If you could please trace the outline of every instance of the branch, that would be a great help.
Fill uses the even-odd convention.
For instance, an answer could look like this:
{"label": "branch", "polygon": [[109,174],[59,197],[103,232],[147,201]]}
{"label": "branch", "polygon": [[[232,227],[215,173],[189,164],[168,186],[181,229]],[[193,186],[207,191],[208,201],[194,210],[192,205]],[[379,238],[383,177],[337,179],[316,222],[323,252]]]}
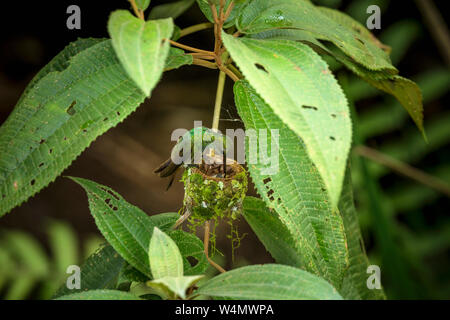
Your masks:
{"label": "branch", "polygon": [[380,164],[393,170],[403,175],[427,186],[449,197],[450,197],[450,186],[445,182],[438,178],[432,176],[407,164],[382,153],[374,149],[364,146],[360,145],[355,147],[354,150],[358,155],[362,156]]}

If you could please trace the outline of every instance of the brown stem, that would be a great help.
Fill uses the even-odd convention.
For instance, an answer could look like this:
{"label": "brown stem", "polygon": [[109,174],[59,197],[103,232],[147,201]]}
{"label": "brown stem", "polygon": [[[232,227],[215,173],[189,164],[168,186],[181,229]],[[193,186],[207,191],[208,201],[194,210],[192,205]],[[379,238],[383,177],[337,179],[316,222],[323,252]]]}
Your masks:
{"label": "brown stem", "polygon": [[420,11],[424,18],[427,26],[435,41],[436,45],[439,49],[448,66],[450,66],[450,37],[448,29],[446,25],[445,21],[434,3],[430,0],[416,0],[416,3],[420,10]]}
{"label": "brown stem", "polygon": [[170,44],[173,44],[171,45],[190,51],[200,53],[207,55],[213,56],[214,58],[215,53],[210,51],[203,50],[185,45],[174,41],[169,39]]}
{"label": "brown stem", "polygon": [[196,65],[202,66],[211,69],[216,69],[218,68],[217,64],[207,61],[198,58],[194,58],[193,60],[193,64]]}
{"label": "brown stem", "polygon": [[129,2],[130,2],[134,12],[136,16],[142,20],[145,20],[144,16],[143,11],[139,10],[136,4],[135,0],[129,0]]}
{"label": "brown stem", "polygon": [[443,181],[426,173],[398,160],[393,158],[378,151],[365,146],[360,145],[360,146],[355,147],[354,151],[358,154],[380,164],[389,168],[403,175],[419,182],[444,194],[450,198],[450,186]]}
{"label": "brown stem", "polygon": [[235,82],[240,80],[238,76],[229,69],[223,65],[221,65],[217,64],[217,67],[226,74]]}

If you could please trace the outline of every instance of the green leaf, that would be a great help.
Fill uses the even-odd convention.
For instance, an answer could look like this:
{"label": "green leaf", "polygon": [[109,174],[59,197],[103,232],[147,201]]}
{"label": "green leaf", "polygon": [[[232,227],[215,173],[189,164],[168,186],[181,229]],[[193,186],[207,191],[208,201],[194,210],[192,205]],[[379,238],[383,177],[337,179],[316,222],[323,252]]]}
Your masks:
{"label": "green leaf", "polygon": [[148,18],[151,19],[158,19],[171,18],[175,19],[177,18],[192,6],[195,0],[182,0],[163,4],[154,7],[151,11]]}
{"label": "green leaf", "polygon": [[154,279],[158,279],[166,277],[179,277],[183,276],[183,260],[180,252],[175,242],[167,235],[155,226],[150,242],[149,249],[149,258],[150,266]]}
{"label": "green leaf", "polygon": [[136,0],[136,4],[138,8],[139,9],[145,11],[148,7],[150,4],[151,0]]}
{"label": "green leaf", "polygon": [[213,278],[199,288],[196,293],[217,297],[228,297],[236,299],[277,300],[342,300],[342,298],[332,286],[325,280],[300,269],[288,266],[271,264],[248,266],[229,271]]}
{"label": "green leaf", "polygon": [[52,70],[25,92],[19,103],[6,121],[0,128],[0,215],[4,214],[33,195],[51,182],[96,138],[125,119],[144,100],[144,96],[128,77],[117,59],[109,41],[102,41],[74,55],[68,63],[62,63],[61,57],[66,54],[58,55],[47,71]]}
{"label": "green leaf", "polygon": [[278,263],[298,267],[302,267],[301,255],[296,249],[296,242],[288,229],[273,210],[268,209],[263,201],[253,197],[247,196],[244,201],[244,209],[242,213],[247,222],[268,251],[276,261]]}
{"label": "green leaf", "polygon": [[223,41],[232,58],[237,64],[245,77],[280,119],[303,140],[309,157],[317,168],[326,186],[333,207],[337,206],[344,176],[348,153],[350,149],[352,132],[350,116],[346,98],[336,80],[329,70],[326,64],[311,48],[304,44],[286,40],[262,40],[239,38],[223,33]]}
{"label": "green leaf", "polygon": [[74,231],[69,224],[61,222],[55,221],[51,221],[48,227],[49,241],[53,258],[54,270],[57,274],[65,274],[66,270],[69,265],[73,265],[77,264],[79,260],[78,253],[78,241],[76,235]]}
{"label": "green leaf", "polygon": [[198,275],[194,276],[188,276],[170,277],[168,276],[147,282],[147,286],[153,288],[157,291],[165,292],[169,293],[169,297],[173,297],[174,298],[179,297],[182,299],[186,299],[186,290],[197,282],[205,276],[202,275]]}
{"label": "green leaf", "polygon": [[42,247],[39,242],[28,234],[20,231],[14,231],[8,230],[5,234],[5,244],[12,257],[16,259],[19,265],[20,273],[26,274],[36,278],[41,278],[47,276],[50,268],[48,259]]}
{"label": "green leaf", "polygon": [[311,33],[315,39],[323,41],[328,41],[333,43],[337,46],[351,58],[367,68],[373,70],[382,70],[396,75],[397,71],[392,65],[388,57],[387,53],[380,48],[380,43],[364,28],[349,17],[344,14],[334,10],[330,9],[319,8],[305,1],[289,0],[259,0],[257,1],[252,1],[241,11],[236,23],[240,32],[246,34],[253,34],[273,29],[298,29],[307,31]]}
{"label": "green leaf", "polygon": [[176,244],[183,258],[184,271],[183,274],[186,275],[194,275],[203,274],[209,266],[207,259],[204,253],[204,248],[203,243],[198,237],[193,234],[185,232],[181,230],[175,230],[167,232],[168,234]]}
{"label": "green leaf", "polygon": [[[216,7],[217,11],[217,15],[219,15],[220,3],[218,0],[197,0],[198,5],[201,10],[205,16],[210,22],[214,23],[213,17],[209,3],[214,3]],[[224,28],[228,28],[234,25],[237,17],[239,13],[246,5],[247,0],[234,0],[235,5],[225,23],[224,24]],[[226,0],[225,5],[225,11],[226,11],[232,0]]]}
{"label": "green leaf", "polygon": [[171,212],[167,213],[162,213],[153,215],[149,217],[149,220],[156,226],[163,231],[168,231],[173,227],[180,216],[178,213],[174,212]]}
{"label": "green leaf", "polygon": [[67,295],[59,297],[54,300],[140,300],[138,297],[130,293],[116,290],[89,290],[91,291],[86,291]]}
{"label": "green leaf", "polygon": [[155,226],[144,212],[137,207],[130,204],[124,200],[121,196],[111,189],[107,187],[85,179],[79,178],[69,177],[83,187],[88,196],[90,210],[101,233],[112,247],[127,261],[138,270],[151,278],[151,274],[148,259],[148,247],[153,230]]}
{"label": "green leaf", "polygon": [[152,90],[160,79],[169,51],[169,42],[166,40],[171,38],[174,27],[171,19],[144,21],[135,17],[127,10],[117,10],[111,14],[108,23],[108,31],[111,37],[113,46],[116,53],[124,68],[128,74],[147,97],[151,95]]}
{"label": "green leaf", "polygon": [[354,206],[352,187],[352,181],[350,173],[350,168],[348,167],[342,195],[340,200],[339,209],[344,223],[349,257],[349,267],[345,273],[342,285],[339,291],[345,299],[384,299],[384,294],[382,290],[370,290],[367,286],[367,279],[369,275],[367,273],[367,268],[370,264],[366,254],[358,220],[358,216]]}
{"label": "green leaf", "polygon": [[122,268],[120,277],[119,278],[119,282],[121,277],[131,282],[145,282],[149,280],[150,280],[150,278],[139,271],[131,265],[127,263],[126,262],[123,268]]}
{"label": "green leaf", "polygon": [[[300,254],[303,268],[326,279],[336,287],[340,287],[344,272],[348,266],[348,257],[343,222],[338,211],[330,204],[318,171],[313,165],[308,157],[301,139],[281,121],[248,83],[244,81],[237,81],[234,90],[237,109],[247,129],[268,130],[267,136],[268,146],[273,144],[271,152],[279,152],[279,170],[275,174],[264,172],[266,166],[260,161],[248,165],[250,174],[258,192],[266,203],[268,208],[276,210],[279,219],[289,231],[295,242],[295,250]],[[278,140],[274,135],[272,129],[278,130]],[[250,159],[248,152],[246,159]]]}
{"label": "green leaf", "polygon": [[350,70],[376,88],[394,96],[408,112],[411,117],[425,138],[425,134],[423,124],[423,100],[421,91],[417,84],[412,81],[397,75],[386,75],[385,73],[372,71],[360,66],[341,53],[337,47],[329,46],[328,50],[332,53],[337,60],[345,65]]}
{"label": "green leaf", "polygon": [[170,47],[169,55],[166,62],[164,71],[168,71],[171,70],[176,69],[184,65],[191,65],[193,62],[193,56],[185,53],[182,49]]}
{"label": "green leaf", "polygon": [[[80,289],[68,289],[65,282],[58,290],[53,297],[54,298],[78,292],[83,292],[88,290],[101,289],[113,289],[119,274],[125,262],[115,250],[109,245],[105,245],[98,250],[89,257],[88,258],[81,267],[80,278]],[[68,277],[71,275],[65,275]]]}

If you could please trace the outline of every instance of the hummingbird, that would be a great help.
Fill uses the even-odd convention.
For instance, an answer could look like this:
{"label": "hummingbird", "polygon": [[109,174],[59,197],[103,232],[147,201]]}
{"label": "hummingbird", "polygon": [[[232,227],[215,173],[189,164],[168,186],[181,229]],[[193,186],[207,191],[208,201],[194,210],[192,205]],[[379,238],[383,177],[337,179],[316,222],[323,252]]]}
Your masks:
{"label": "hummingbird", "polygon": [[[217,157],[217,155],[222,155],[223,159],[223,172],[226,177],[226,137],[220,133],[205,127],[195,127],[180,137],[171,152],[171,157],[164,162],[154,170],[154,174],[159,174],[160,178],[171,177],[171,179],[166,190],[170,188],[180,167],[187,167],[191,166],[199,167],[203,162],[203,155],[206,149],[209,148],[209,155],[204,155],[213,159]],[[195,159],[195,153],[196,147],[200,149],[202,158],[200,159]],[[184,155],[183,153],[184,149],[190,151],[190,155]],[[182,160],[174,162],[174,159]]]}

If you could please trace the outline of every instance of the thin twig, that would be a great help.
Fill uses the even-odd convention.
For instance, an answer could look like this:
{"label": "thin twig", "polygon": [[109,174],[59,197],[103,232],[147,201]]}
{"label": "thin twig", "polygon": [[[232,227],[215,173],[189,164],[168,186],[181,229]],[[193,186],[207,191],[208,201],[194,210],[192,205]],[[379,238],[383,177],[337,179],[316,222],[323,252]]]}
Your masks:
{"label": "thin twig", "polygon": [[213,23],[207,22],[206,23],[202,23],[185,28],[180,31],[180,38],[181,38],[190,34],[207,29],[211,28],[215,25]]}
{"label": "thin twig", "polygon": [[137,17],[143,20],[145,20],[144,15],[142,10],[139,10],[136,4],[135,0],[129,0],[129,2],[130,2],[134,12]]}
{"label": "thin twig", "polygon": [[448,197],[450,197],[450,186],[446,183],[440,179],[432,176],[407,164],[382,153],[374,149],[364,146],[360,145],[360,146],[355,147],[354,151],[359,155],[369,159],[393,170],[401,174],[427,186],[439,192],[444,194]]}
{"label": "thin twig", "polygon": [[193,64],[196,65],[202,66],[211,69],[216,69],[218,68],[217,64],[204,60],[196,58],[193,58]]}
{"label": "thin twig", "polygon": [[215,105],[213,118],[212,129],[218,129],[221,110],[223,97],[224,87],[226,78],[226,74],[224,72],[220,71],[219,75],[218,84],[217,88]]}
{"label": "thin twig", "polygon": [[226,270],[212,260],[209,256],[209,246],[210,226],[210,221],[206,221],[205,224],[204,229],[205,227],[204,234],[204,252],[209,263],[220,272],[223,273],[227,272],[226,271]]}
{"label": "thin twig", "polygon": [[214,52],[210,51],[208,51],[192,47],[179,43],[169,39],[170,44],[177,47],[190,51],[204,54],[214,56]]}
{"label": "thin twig", "polygon": [[446,25],[445,21],[439,11],[431,0],[416,0],[416,3],[420,11],[424,18],[428,28],[433,37],[436,44],[440,50],[442,55],[446,62],[449,67],[450,65],[450,37],[448,29]]}
{"label": "thin twig", "polygon": [[223,65],[221,65],[217,64],[218,68],[229,76],[234,82],[239,81],[239,77],[235,74],[229,69]]}

